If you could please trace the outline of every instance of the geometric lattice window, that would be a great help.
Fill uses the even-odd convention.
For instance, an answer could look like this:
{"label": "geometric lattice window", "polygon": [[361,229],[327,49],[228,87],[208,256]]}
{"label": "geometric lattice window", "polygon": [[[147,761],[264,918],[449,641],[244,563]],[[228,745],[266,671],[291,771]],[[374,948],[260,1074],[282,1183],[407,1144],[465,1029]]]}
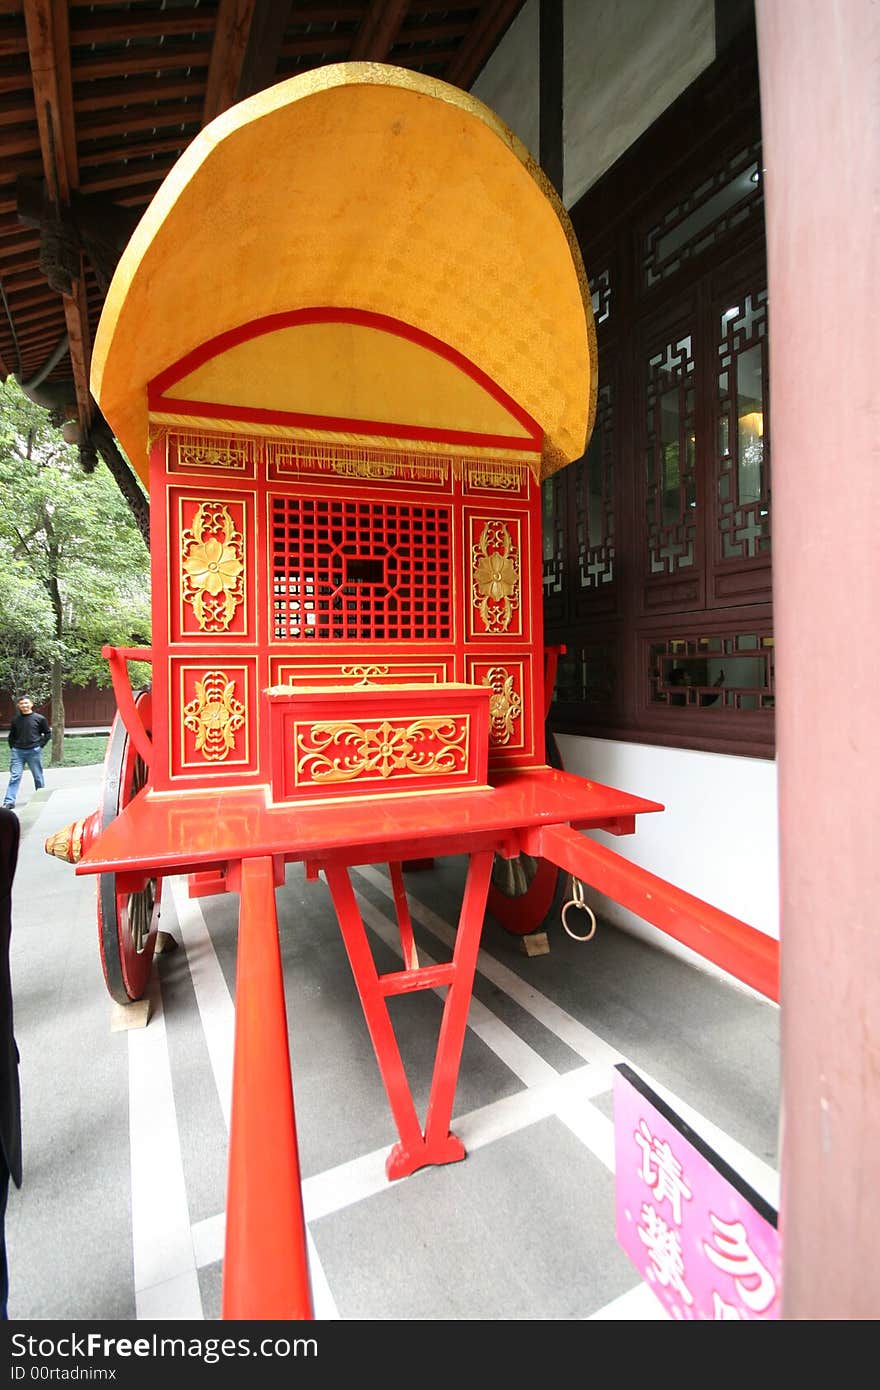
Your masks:
{"label": "geometric lattice window", "polygon": [[720,325],[718,389],[717,484],[722,553],[724,558],[750,558],[770,552],[769,468],[765,445],[765,385],[767,365],[764,347],[767,293],[765,289],[754,296],[749,295],[721,315]]}
{"label": "geometric lattice window", "polygon": [[542,483],[542,536],[543,558],[543,586],[546,599],[561,594],[563,589],[565,553],[566,519],[566,478],[564,473],[558,472]]}
{"label": "geometric lattice window", "polygon": [[667,209],[662,219],[649,229],[644,237],[642,266],[645,286],[650,287],[675,272],[691,257],[703,251],[721,236],[750,218],[759,210],[764,199],[759,166],[760,148],[756,145],[739,151],[711,176],[704,179],[673,207]]}
{"label": "geometric lattice window", "polygon": [[271,530],[271,568],[273,592],[273,625],[275,640],[345,639],[372,640],[446,639],[451,636],[451,521],[449,507],[358,500],[284,497],[272,499]]}
{"label": "geometric lattice window", "polygon": [[768,634],[747,633],[674,639],[651,643],[649,671],[651,705],[736,711],[773,709],[774,705],[774,638]]}
{"label": "geometric lattice window", "polygon": [[614,459],[612,425],[611,388],[605,384],[598,393],[596,422],[586,454],[576,465],[576,519],[579,584],[581,589],[598,588],[611,582],[614,576]]}
{"label": "geometric lattice window", "polygon": [[607,267],[590,279],[589,284],[594,321],[597,327],[611,318],[611,288],[610,273]]}
{"label": "geometric lattice window", "polygon": [[645,462],[646,472],[646,516],[650,571],[654,573],[670,573],[695,565],[696,519],[696,458],[694,365],[691,335],[669,342],[648,360],[646,399],[647,433]]}

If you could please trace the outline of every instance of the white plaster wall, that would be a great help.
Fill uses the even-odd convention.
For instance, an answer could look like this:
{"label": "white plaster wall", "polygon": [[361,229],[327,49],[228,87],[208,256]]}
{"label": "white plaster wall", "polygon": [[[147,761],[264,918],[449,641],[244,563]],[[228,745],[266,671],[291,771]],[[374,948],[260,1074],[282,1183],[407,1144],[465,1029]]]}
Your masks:
{"label": "white plaster wall", "polygon": [[497,113],[526,146],[535,159],[539,160],[540,115],[539,108],[539,0],[528,0],[472,87],[471,92]]}
{"label": "white plaster wall", "polygon": [[715,58],[714,0],[564,0],[564,204],[569,209]]}
{"label": "white plaster wall", "polygon": [[[556,735],[565,769],[665,804],[666,810],[637,817],[635,835],[620,838],[600,831],[588,832],[598,841],[645,868],[778,940],[779,904],[777,802],[777,767],[772,761],[583,737]],[[626,910],[587,890],[587,897],[614,923],[718,975],[720,971],[690,950]]]}

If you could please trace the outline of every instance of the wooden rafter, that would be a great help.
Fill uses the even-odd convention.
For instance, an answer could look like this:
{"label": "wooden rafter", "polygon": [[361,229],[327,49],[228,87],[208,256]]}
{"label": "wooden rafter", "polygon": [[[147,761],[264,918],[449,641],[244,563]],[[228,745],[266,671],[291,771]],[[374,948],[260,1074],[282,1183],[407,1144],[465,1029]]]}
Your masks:
{"label": "wooden rafter", "polygon": [[386,61],[409,8],[409,0],[370,0],[370,4],[354,38],[349,55],[351,60],[358,60],[382,62]]}
{"label": "wooden rafter", "polygon": [[493,4],[487,4],[481,7],[477,17],[465,36],[458,55],[450,64],[445,75],[445,80],[467,90],[481,70],[514,17],[521,8],[521,0],[498,0]]}
{"label": "wooden rafter", "polygon": [[291,16],[292,5],[291,0],[262,0],[256,11],[250,29],[235,96],[238,101],[263,90],[271,85],[275,78],[284,34]]}
{"label": "wooden rafter", "polygon": [[233,104],[241,76],[254,16],[255,0],[220,0],[206,86],[202,118],[203,126]]}
{"label": "wooden rafter", "polygon": [[[67,0],[24,0],[24,13],[43,168],[49,196],[59,209],[69,205],[71,192],[78,187],[79,179],[74,123]],[[72,278],[70,293],[62,296],[80,427],[84,438],[87,434],[92,414],[92,400],[89,389],[89,373],[91,348],[84,274],[80,255],[78,275]]]}

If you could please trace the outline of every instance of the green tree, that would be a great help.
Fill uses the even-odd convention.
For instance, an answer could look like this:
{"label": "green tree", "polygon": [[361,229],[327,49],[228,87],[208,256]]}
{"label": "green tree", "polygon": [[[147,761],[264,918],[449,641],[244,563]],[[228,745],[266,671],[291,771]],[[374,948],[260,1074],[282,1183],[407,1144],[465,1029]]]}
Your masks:
{"label": "green tree", "polygon": [[100,654],[101,644],[141,645],[149,641],[149,554],[130,510],[103,462],[87,478],[79,465],[77,453],[50,424],[47,412],[27,399],[11,379],[0,385],[0,618],[0,685],[8,685],[14,694],[29,693],[36,699],[52,695],[52,765],[62,761],[64,731],[63,684],[110,683],[107,666]]}

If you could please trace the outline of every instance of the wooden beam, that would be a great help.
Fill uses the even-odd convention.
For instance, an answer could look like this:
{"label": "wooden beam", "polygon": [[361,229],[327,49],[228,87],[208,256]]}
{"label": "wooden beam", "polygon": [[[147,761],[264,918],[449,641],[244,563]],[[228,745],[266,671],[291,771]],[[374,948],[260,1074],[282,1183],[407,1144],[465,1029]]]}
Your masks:
{"label": "wooden beam", "polygon": [[[74,123],[67,0],[25,0],[24,13],[44,174],[51,199],[60,210],[69,206],[72,192],[78,187],[79,179]],[[82,260],[79,256],[79,274],[72,278],[70,293],[62,295],[80,426],[84,436],[88,434],[92,411],[89,378],[91,345]]]}
{"label": "wooden beam", "polygon": [[201,124],[205,125],[233,104],[241,76],[254,16],[254,0],[220,0],[208,73]]}
{"label": "wooden beam", "polygon": [[6,132],[0,134],[0,159],[5,159],[15,155],[24,154],[38,154],[40,150],[40,137],[37,129],[32,128],[26,131]]}
{"label": "wooden beam", "polygon": [[77,6],[71,20],[71,40],[74,45],[83,45],[117,43],[123,44],[131,40],[140,41],[146,38],[165,40],[171,36],[184,36],[214,31],[216,16],[208,10],[192,8],[188,10],[165,8],[147,11],[128,8],[107,15],[91,14],[83,7],[84,12]]}
{"label": "wooden beam", "polygon": [[351,61],[359,60],[382,62],[386,60],[409,9],[409,0],[370,0],[370,4],[355,36],[349,55]]}
{"label": "wooden beam", "polygon": [[[89,180],[82,185],[82,192],[87,195],[146,183],[152,185],[151,192],[146,196],[151,197],[172,167],[175,161],[162,160],[156,162],[154,167],[132,170],[127,164],[121,163],[113,166],[105,171],[104,176]],[[114,198],[114,202],[120,202],[119,198]]]}
{"label": "wooden beam", "polygon": [[268,87],[275,81],[279,56],[285,31],[291,16],[291,0],[261,0],[261,4],[257,7],[250,30],[234,100],[239,101]]}
{"label": "wooden beam", "polygon": [[117,121],[103,113],[77,116],[77,130],[80,141],[91,138],[97,139],[119,134],[145,130],[159,130],[185,125],[199,125],[201,117],[201,106],[194,101],[180,103],[135,107],[127,105]]}
{"label": "wooden beam", "polygon": [[11,71],[0,73],[0,93],[21,92],[29,99],[32,90],[32,80],[28,64],[20,64]]}
{"label": "wooden beam", "polygon": [[175,151],[182,152],[192,140],[193,136],[177,133],[153,140],[121,142],[81,155],[80,162],[82,168],[105,167],[117,163],[129,165],[134,161],[157,154]]}
{"label": "wooden beam", "polygon": [[561,197],[563,192],[564,166],[563,116],[563,57],[564,53],[563,6],[556,0],[539,0],[539,164]]}
{"label": "wooden beam", "polygon": [[139,73],[172,73],[189,68],[208,68],[210,61],[210,48],[182,44],[175,47],[170,45],[160,46],[145,51],[141,49],[130,50],[121,48],[108,55],[75,59],[73,63],[73,77],[76,82],[85,82],[97,79],[114,78],[124,74]]}
{"label": "wooden beam", "polygon": [[52,199],[56,202],[67,202],[71,189],[79,183],[74,131],[67,6],[57,0],[25,0],[24,8],[37,121],[45,174]]}
{"label": "wooden beam", "polygon": [[341,61],[350,58],[351,37],[346,34],[320,32],[314,35],[297,33],[281,44],[278,57],[290,58],[309,57],[324,55],[341,55]]}
{"label": "wooden beam", "polygon": [[494,50],[506,30],[522,6],[522,0],[489,0],[482,7],[462,42],[459,55],[449,66],[445,75],[445,80],[464,89],[468,90]]}
{"label": "wooden beam", "polygon": [[[77,118],[83,112],[96,112],[128,106],[141,107],[150,104],[183,99],[191,100],[200,114],[204,88],[199,74],[183,77],[164,78],[158,77],[146,78],[141,82],[136,79],[117,82],[103,82],[96,90],[89,86],[75,93],[74,105]],[[157,110],[162,110],[161,105],[157,105]]]}

